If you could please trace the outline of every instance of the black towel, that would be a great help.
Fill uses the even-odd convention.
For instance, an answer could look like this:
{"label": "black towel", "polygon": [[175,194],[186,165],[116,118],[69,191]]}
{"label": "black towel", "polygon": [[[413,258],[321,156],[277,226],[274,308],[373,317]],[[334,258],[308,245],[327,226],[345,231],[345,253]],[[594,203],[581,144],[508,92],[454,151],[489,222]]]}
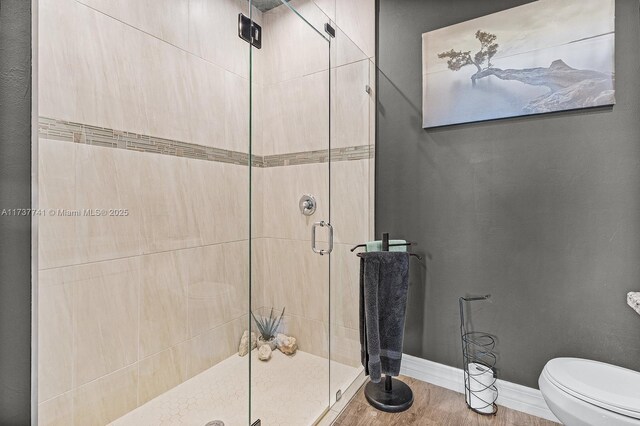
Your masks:
{"label": "black towel", "polygon": [[380,382],[382,374],[393,376],[398,376],[400,372],[408,285],[409,257],[408,252],[369,252],[358,254],[361,258],[360,289],[360,327],[361,361],[365,369],[365,374],[369,375],[372,382],[376,383]]}

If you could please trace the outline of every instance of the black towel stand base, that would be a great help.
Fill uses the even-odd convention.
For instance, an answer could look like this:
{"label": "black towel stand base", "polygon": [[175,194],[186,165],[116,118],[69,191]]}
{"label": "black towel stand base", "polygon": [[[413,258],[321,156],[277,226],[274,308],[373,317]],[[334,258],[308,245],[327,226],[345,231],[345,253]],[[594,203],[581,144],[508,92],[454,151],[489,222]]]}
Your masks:
{"label": "black towel stand base", "polygon": [[[404,411],[410,408],[413,403],[413,393],[410,387],[406,383],[387,375],[384,380],[377,383],[369,381],[365,387],[364,393],[366,398],[370,405],[379,410],[385,412],[395,413]],[[384,232],[382,240],[382,251],[389,251],[389,234]]]}
{"label": "black towel stand base", "polygon": [[379,410],[385,412],[396,413],[404,411],[410,408],[413,403],[413,394],[411,388],[403,382],[386,375],[385,380],[375,383],[369,381],[365,387],[364,393],[366,398],[370,405]]}

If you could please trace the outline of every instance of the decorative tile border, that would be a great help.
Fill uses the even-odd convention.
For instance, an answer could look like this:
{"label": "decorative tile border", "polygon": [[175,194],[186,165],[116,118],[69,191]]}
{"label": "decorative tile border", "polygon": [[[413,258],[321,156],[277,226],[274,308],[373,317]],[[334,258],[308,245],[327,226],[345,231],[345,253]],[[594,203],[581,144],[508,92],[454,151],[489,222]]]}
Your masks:
{"label": "decorative tile border", "polygon": [[[248,165],[250,155],[246,153],[221,149],[179,141],[78,123],[40,117],[38,133],[41,138],[67,142],[144,152],[240,165]],[[318,150],[265,156],[252,156],[251,163],[253,167],[275,167],[329,162],[329,150]],[[374,158],[374,147],[369,145],[331,149],[331,161],[350,161]]]}
{"label": "decorative tile border", "polygon": [[[311,151],[292,153],[264,156],[262,167],[274,167],[320,163],[324,163],[329,161],[329,150],[320,150],[316,151]],[[374,154],[374,146],[360,146],[331,149],[330,154],[331,161],[346,161],[359,160],[373,158]]]}
{"label": "decorative tile border", "polygon": [[249,154],[226,150],[173,140],[89,125],[41,117],[39,121],[39,136],[43,138],[76,143],[160,154],[188,158],[242,165],[247,165],[249,160]]}

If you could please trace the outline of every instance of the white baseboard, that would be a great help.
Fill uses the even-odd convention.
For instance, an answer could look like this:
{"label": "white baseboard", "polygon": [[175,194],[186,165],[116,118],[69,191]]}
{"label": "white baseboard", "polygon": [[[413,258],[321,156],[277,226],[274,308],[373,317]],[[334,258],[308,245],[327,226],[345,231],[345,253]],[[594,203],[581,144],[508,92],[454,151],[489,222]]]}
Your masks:
{"label": "white baseboard", "polygon": [[[401,374],[464,394],[463,370],[430,361],[409,355],[403,353]],[[497,403],[502,406],[559,423],[558,420],[548,408],[539,390],[527,387],[502,380],[497,380],[497,386],[499,395]]]}

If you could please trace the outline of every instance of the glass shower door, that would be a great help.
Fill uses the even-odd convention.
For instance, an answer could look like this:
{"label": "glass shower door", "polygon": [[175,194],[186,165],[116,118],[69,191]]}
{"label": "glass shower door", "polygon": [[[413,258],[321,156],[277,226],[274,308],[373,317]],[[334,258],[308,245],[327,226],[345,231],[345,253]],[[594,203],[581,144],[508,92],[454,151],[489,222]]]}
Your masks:
{"label": "glass shower door", "polygon": [[[312,1],[295,1],[257,12],[254,21],[262,27],[262,47],[252,49],[252,155],[257,167],[252,167],[251,290],[252,329],[260,337],[263,333],[265,341],[278,334],[277,346],[259,348],[252,353],[250,368],[250,400],[251,424],[260,420],[262,425],[288,424],[312,425],[328,410],[330,405],[329,290],[331,240],[330,209],[330,39],[324,28],[327,18]],[[267,323],[271,320],[279,326],[275,329],[260,330],[258,323]]]}

